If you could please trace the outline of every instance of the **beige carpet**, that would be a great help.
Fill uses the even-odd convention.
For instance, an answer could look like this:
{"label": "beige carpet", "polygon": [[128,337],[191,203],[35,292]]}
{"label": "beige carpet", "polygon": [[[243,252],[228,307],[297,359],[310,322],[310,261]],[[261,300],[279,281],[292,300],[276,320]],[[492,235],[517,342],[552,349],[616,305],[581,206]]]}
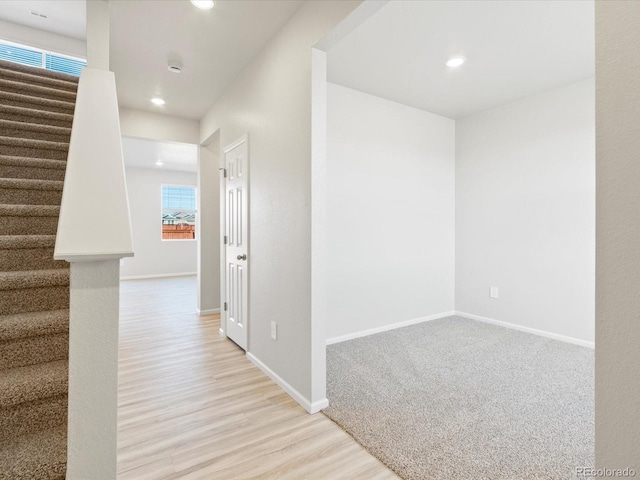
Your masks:
{"label": "beige carpet", "polygon": [[594,467],[594,350],[517,331],[457,317],[449,317],[329,346],[327,353],[328,396],[331,406],[323,412],[349,433],[369,451],[403,478],[414,480],[516,480],[535,479],[558,480],[575,478],[576,467]]}
{"label": "beige carpet", "polygon": [[53,261],[53,252],[78,79],[67,75],[0,61],[0,479],[64,479],[66,469],[66,447],[68,368],[69,272],[67,262]]}

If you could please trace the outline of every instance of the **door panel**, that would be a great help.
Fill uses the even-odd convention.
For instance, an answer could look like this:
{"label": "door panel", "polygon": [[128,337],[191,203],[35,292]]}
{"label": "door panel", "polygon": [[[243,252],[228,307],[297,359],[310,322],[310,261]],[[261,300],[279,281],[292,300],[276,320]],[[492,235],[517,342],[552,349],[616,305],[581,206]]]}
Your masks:
{"label": "door panel", "polygon": [[248,288],[248,273],[249,269],[248,252],[248,145],[246,137],[225,150],[225,166],[227,174],[226,188],[226,224],[225,233],[227,237],[226,256],[226,300],[228,307],[226,318],[226,335],[242,348],[247,350]]}

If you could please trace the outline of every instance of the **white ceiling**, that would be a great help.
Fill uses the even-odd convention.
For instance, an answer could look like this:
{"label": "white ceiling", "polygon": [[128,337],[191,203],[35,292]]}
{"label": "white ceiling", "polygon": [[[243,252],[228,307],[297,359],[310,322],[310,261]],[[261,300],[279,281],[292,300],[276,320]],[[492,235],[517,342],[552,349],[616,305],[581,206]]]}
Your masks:
{"label": "white ceiling", "polygon": [[[188,0],[166,0],[160,1],[138,0],[111,0],[111,58],[111,69],[115,73],[120,104],[128,107],[197,119],[201,118],[233,80],[302,4],[302,0],[217,0],[213,9],[205,11],[195,9]],[[181,75],[167,71],[168,59],[178,60],[184,65]],[[148,100],[157,95],[166,100],[166,105],[157,108]]]}
{"label": "white ceiling", "polygon": [[[593,0],[427,1],[392,0],[328,53],[328,81],[452,118],[458,118],[522,97],[594,76],[594,4]],[[213,10],[199,11],[187,0],[111,0],[111,69],[115,72],[120,104],[128,107],[197,119],[201,118],[232,81],[300,6],[304,0],[216,0]],[[85,38],[85,0],[1,0],[0,19],[80,39]],[[452,55],[464,55],[468,62],[458,69],[450,69],[443,64]],[[166,67],[168,59],[180,61],[184,66],[182,74],[170,73]],[[168,103],[159,108],[148,101],[154,96],[161,96]],[[30,10],[48,15],[46,19],[29,14]]]}
{"label": "white ceiling", "polygon": [[[78,0],[1,0],[0,5],[0,19],[10,22],[82,40],[86,39],[86,2]],[[34,12],[48,16],[45,18],[34,15],[29,12]]]}
{"label": "white ceiling", "polygon": [[[200,119],[232,81],[297,10],[304,0],[216,0],[213,9],[205,11],[196,8],[187,0],[110,0],[110,67],[115,74],[120,104],[128,107],[196,119]],[[78,39],[86,39],[86,2],[82,0],[0,0],[0,19]],[[184,65],[181,75],[167,71],[168,59],[178,60]],[[151,104],[149,100],[155,96],[161,96],[167,102],[161,108]],[[47,15],[47,19],[29,14],[30,10]]]}
{"label": "white ceiling", "polygon": [[[198,145],[173,142],[159,142],[159,141],[127,137],[123,137],[122,141],[123,153],[125,165],[132,167],[147,168],[166,170],[173,170],[191,172],[197,172]],[[155,164],[160,159],[163,163],[162,167]]]}
{"label": "white ceiling", "polygon": [[[594,4],[592,0],[561,1],[546,0],[492,1],[412,1],[396,0],[390,2],[328,52],[328,77],[329,81],[374,95],[455,119],[519,98],[594,76]],[[445,66],[446,59],[458,55],[466,57],[467,62],[456,70]]]}

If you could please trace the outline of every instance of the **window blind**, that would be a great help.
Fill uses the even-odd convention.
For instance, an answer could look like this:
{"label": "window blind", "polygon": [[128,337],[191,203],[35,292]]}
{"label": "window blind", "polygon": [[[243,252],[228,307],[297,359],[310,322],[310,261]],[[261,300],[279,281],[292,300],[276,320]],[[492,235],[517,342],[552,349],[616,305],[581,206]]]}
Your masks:
{"label": "window blind", "polygon": [[49,70],[65,73],[77,76],[80,76],[82,68],[86,66],[86,62],[79,60],[48,53],[45,54],[46,59],[45,68]]}
{"label": "window blind", "polygon": [[4,42],[0,42],[0,60],[3,60],[30,66],[44,68],[48,70],[70,74],[76,76],[80,76],[82,68],[86,66],[86,61],[44,51],[40,50],[23,47]]}
{"label": "window blind", "polygon": [[162,210],[196,210],[196,193],[194,187],[162,186]]}
{"label": "window blind", "polygon": [[0,43],[0,59],[31,66],[39,67],[43,67],[42,52],[37,51],[3,43]]}

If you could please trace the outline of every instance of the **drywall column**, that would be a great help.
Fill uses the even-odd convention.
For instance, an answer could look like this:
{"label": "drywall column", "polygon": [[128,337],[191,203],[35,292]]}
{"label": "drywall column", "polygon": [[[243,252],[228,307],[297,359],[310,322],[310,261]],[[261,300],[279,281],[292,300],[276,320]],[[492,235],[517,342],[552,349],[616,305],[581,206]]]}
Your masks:
{"label": "drywall column", "polygon": [[640,2],[608,1],[596,1],[596,173],[597,179],[596,200],[596,464],[598,468],[632,468],[640,475],[640,379],[638,372],[640,361],[640,223],[638,208],[640,201],[640,163],[637,158],[640,147],[640,53],[637,48],[640,43]]}
{"label": "drywall column", "polygon": [[311,90],[312,113],[311,118],[311,231],[311,272],[312,276],[311,291],[311,413],[315,413],[328,406],[326,395],[326,330],[328,306],[327,302],[328,282],[327,266],[328,262],[327,215],[327,162],[326,158],[327,144],[327,63],[326,52],[313,47],[311,58],[312,69]]}
{"label": "drywall column", "polygon": [[101,1],[87,1],[88,60],[91,67],[83,70],[78,87],[54,257],[71,262],[69,364],[69,398],[67,480],[104,479],[116,479],[119,297],[119,262],[122,257],[133,255],[130,218],[123,163],[120,128],[114,74],[108,70],[108,3]]}
{"label": "drywall column", "polygon": [[310,413],[317,413],[328,405],[326,394],[326,330],[328,323],[328,270],[329,256],[327,232],[328,228],[327,147],[327,52],[389,2],[385,1],[364,1],[351,10],[339,23],[335,24],[311,50],[311,212],[311,264],[310,268],[311,284],[310,298],[311,302],[310,323],[310,402],[307,408]]}
{"label": "drywall column", "polygon": [[199,315],[205,315],[220,312],[220,240],[220,228],[219,165],[218,156],[206,147],[201,147],[198,160],[197,215],[198,226],[196,230],[198,238],[197,247],[198,292],[197,307]]}
{"label": "drywall column", "polygon": [[107,1],[103,0],[89,0],[86,2],[87,16],[87,24],[86,28],[87,40],[87,59],[88,67],[104,70],[109,70],[109,5]]}

